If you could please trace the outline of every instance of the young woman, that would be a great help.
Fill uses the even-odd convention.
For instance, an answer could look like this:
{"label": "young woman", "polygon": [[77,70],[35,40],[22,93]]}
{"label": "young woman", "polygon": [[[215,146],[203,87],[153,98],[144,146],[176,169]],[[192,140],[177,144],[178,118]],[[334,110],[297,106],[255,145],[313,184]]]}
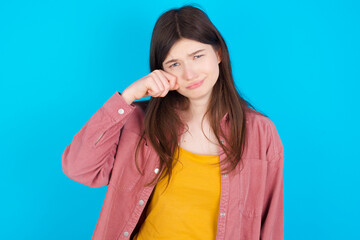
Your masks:
{"label": "young woman", "polygon": [[[121,93],[115,92],[81,129],[66,148],[62,157],[63,171],[69,178],[91,187],[109,186],[92,239],[243,239],[283,239],[283,181],[282,176],[284,155],[281,141],[272,121],[258,112],[237,93],[233,80],[228,50],[223,38],[204,12],[193,6],[185,6],[167,11],[157,21],[153,31],[150,53],[150,74],[134,82]],[[150,95],[150,101],[134,101]]]}

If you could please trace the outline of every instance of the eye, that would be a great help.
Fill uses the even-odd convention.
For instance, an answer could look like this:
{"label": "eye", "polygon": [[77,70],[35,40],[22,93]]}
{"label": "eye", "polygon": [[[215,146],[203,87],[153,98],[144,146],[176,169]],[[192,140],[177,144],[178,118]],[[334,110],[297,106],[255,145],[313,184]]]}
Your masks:
{"label": "eye", "polygon": [[198,58],[199,58],[205,55],[196,55],[193,57]]}
{"label": "eye", "polygon": [[177,65],[175,65],[179,63],[175,63],[169,66],[171,68],[178,66]]}

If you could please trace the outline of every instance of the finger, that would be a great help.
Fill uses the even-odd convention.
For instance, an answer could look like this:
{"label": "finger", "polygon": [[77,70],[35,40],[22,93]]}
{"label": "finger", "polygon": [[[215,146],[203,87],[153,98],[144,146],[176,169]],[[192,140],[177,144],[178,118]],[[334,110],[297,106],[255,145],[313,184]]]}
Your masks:
{"label": "finger", "polygon": [[176,90],[179,86],[175,83],[177,83],[177,77],[174,75],[164,71],[161,71],[161,72],[168,80],[170,84],[170,90]]}
{"label": "finger", "polygon": [[[154,86],[153,96],[155,97],[160,96],[164,89],[164,87],[161,81],[157,75],[153,72],[150,75],[150,79],[149,79],[153,85],[151,86]],[[156,88],[156,92],[155,90]]]}
{"label": "finger", "polygon": [[165,71],[161,70],[160,71],[169,79],[177,80],[175,79],[178,78],[174,75]]}
{"label": "finger", "polygon": [[155,81],[153,76],[149,76],[149,77],[146,82],[146,88],[148,89],[147,92],[148,96],[152,96],[155,97],[159,94],[160,90],[158,84],[156,84],[156,81]]}
{"label": "finger", "polygon": [[152,84],[151,82],[152,86],[148,89],[147,94],[149,96],[153,97],[157,97],[161,94],[161,90],[160,92],[157,85],[154,81]]}
{"label": "finger", "polygon": [[170,83],[169,81],[161,71],[154,71],[154,73],[158,76],[162,83],[164,87],[164,89],[161,95],[161,97],[167,96],[165,95],[169,92],[170,88]]}
{"label": "finger", "polygon": [[160,85],[164,88],[160,89],[161,91],[160,95],[158,96],[162,97],[165,97],[167,94],[169,90],[170,86],[169,82],[168,81],[165,77],[159,70],[155,70],[153,73],[155,74],[157,78],[156,78],[158,85]]}
{"label": "finger", "polygon": [[180,86],[175,80],[173,87],[169,90],[176,90],[180,88]]}

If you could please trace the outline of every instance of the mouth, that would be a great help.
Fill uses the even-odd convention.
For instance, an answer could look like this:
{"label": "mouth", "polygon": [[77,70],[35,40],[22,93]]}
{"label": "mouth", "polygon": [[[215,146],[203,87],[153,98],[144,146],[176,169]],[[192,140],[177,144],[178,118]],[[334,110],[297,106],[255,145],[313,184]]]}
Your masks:
{"label": "mouth", "polygon": [[186,87],[188,89],[194,89],[200,86],[201,86],[205,79],[198,81],[193,83]]}

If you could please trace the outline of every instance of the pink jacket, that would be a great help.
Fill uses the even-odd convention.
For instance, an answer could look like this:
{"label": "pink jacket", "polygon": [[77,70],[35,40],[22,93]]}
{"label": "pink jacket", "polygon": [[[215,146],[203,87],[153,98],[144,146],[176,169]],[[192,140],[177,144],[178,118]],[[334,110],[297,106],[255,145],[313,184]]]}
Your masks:
{"label": "pink jacket", "polygon": [[[122,97],[119,92],[115,92],[89,120],[74,137],[71,143],[66,147],[62,156],[62,163],[63,171],[70,179],[94,188],[108,185],[107,192],[92,239],[114,240],[119,239],[130,239],[144,220],[147,204],[154,187],[143,187],[155,176],[159,176],[159,158],[150,144],[145,143],[141,146],[138,160],[140,169],[144,172],[143,177],[138,171],[135,164],[134,152],[143,126],[144,111],[137,103],[127,104]],[[283,179],[283,167],[284,155],[282,143],[273,122],[268,118],[251,111],[247,115],[248,144],[244,153],[245,164],[243,170],[239,173],[239,166],[229,174],[221,174],[221,192],[216,239],[220,240],[224,239],[231,240],[239,239],[244,240],[279,240],[284,238]],[[227,115],[221,120],[221,127],[228,133]],[[225,154],[220,150],[220,160],[225,159]]]}

